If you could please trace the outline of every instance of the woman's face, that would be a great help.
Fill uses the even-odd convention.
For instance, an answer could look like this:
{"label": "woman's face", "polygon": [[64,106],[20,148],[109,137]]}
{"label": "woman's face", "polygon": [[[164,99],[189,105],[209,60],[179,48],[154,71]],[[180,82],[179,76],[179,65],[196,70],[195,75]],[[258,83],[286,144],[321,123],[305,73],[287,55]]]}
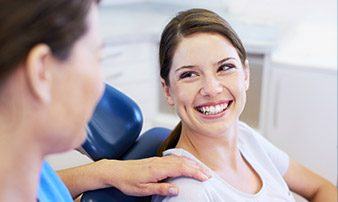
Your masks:
{"label": "woman's face", "polygon": [[174,105],[177,112],[182,121],[182,126],[187,130],[213,136],[219,136],[223,134],[238,120],[241,113],[243,111],[246,100],[246,91],[249,85],[249,71],[248,67],[244,67],[234,46],[224,37],[218,34],[204,33],[197,33],[182,39],[178,45],[173,57],[172,64],[169,74],[170,86],[163,85],[169,105]]}
{"label": "woman's face", "polygon": [[100,67],[100,57],[101,41],[98,33],[97,10],[96,5],[93,5],[87,18],[88,30],[74,45],[69,58],[65,61],[55,61],[56,68],[54,68],[52,90],[52,105],[51,109],[53,118],[54,135],[63,140],[62,142],[56,140],[57,143],[64,144],[59,146],[63,149],[68,148],[73,148],[80,145],[84,140],[86,133],[85,128],[92,115],[94,108],[102,93],[104,88]]}

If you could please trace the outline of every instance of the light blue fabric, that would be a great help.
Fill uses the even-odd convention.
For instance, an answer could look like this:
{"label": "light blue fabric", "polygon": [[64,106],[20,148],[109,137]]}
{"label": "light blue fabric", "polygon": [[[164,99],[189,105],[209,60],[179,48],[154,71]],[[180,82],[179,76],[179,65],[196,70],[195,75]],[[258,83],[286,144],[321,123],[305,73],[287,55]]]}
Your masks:
{"label": "light blue fabric", "polygon": [[39,186],[38,189],[38,201],[41,202],[72,202],[73,200],[68,190],[61,180],[53,170],[50,165],[46,162],[44,162],[41,169]]}

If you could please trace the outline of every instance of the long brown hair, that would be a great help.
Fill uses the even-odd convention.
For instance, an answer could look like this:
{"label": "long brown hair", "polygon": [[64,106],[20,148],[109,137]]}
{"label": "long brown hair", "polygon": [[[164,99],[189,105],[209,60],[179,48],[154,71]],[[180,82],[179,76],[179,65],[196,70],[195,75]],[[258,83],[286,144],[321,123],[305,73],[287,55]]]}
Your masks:
{"label": "long brown hair", "polygon": [[36,45],[40,43],[46,44],[50,47],[52,52],[55,57],[61,60],[66,60],[75,42],[87,31],[86,22],[86,17],[93,2],[99,3],[95,0],[9,0],[0,0],[0,17],[1,21],[0,26],[0,88],[3,81],[17,68],[18,64],[25,60],[30,50]]}
{"label": "long brown hair", "polygon": [[[160,43],[159,51],[160,73],[161,78],[165,81],[166,85],[170,86],[169,78],[169,74],[172,63],[172,60],[176,49],[179,43],[183,38],[191,35],[197,33],[214,33],[219,34],[229,40],[230,42],[235,48],[243,65],[244,65],[247,58],[247,55],[244,47],[241,41],[235,32],[227,21],[215,13],[211,11],[204,9],[192,9],[185,11],[181,12],[169,22],[162,33]],[[158,155],[161,155],[163,151],[172,148],[176,146],[180,137],[182,125],[180,122],[160,147],[158,151]]]}

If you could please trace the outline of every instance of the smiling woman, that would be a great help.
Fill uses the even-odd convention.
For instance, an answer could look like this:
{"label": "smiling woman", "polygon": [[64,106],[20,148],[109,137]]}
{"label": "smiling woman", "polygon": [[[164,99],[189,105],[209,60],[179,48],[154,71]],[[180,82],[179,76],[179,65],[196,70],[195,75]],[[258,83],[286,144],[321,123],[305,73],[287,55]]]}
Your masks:
{"label": "smiling woman", "polygon": [[287,154],[277,148],[246,124],[239,121],[239,117],[244,109],[250,76],[249,67],[245,50],[240,40],[234,31],[226,21],[213,12],[203,9],[193,9],[179,13],[174,19],[172,19],[163,31],[160,44],[160,51],[161,81],[168,104],[174,107],[181,121],[161,147],[158,155],[169,155],[174,154],[189,157],[209,169],[213,176],[209,181],[201,182],[188,178],[173,178],[168,180],[179,185],[180,191],[179,196],[165,197],[154,196],[153,201],[294,201],[289,189],[310,200],[336,201],[337,196],[335,187],[324,179],[305,168],[289,158]]}

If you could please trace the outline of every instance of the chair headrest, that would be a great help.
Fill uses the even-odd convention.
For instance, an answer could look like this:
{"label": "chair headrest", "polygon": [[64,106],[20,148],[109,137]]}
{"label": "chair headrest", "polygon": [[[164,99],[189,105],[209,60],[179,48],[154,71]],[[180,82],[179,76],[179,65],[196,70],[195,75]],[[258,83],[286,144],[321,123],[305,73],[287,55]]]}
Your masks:
{"label": "chair headrest", "polygon": [[137,142],[126,152],[122,158],[122,160],[141,159],[146,158],[153,157],[157,155],[157,152],[160,147],[160,146],[169,135],[171,130],[170,130],[166,128],[159,127],[155,127],[157,128],[152,128],[148,130],[138,138]]}
{"label": "chair headrest", "polygon": [[142,128],[143,119],[141,111],[137,104],[133,100],[106,83],[104,93],[95,110],[93,116],[88,124],[87,131],[87,137],[82,147],[91,158],[96,161],[97,160],[105,158],[110,159],[120,159],[123,155],[135,142],[139,135]]}

